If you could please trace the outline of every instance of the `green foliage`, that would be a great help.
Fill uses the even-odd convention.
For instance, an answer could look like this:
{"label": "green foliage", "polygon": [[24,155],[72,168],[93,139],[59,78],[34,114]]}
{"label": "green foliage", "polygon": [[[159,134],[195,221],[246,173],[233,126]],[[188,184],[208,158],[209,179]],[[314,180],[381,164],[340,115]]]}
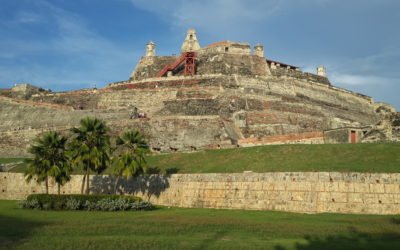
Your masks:
{"label": "green foliage", "polygon": [[45,133],[34,141],[34,143],[28,150],[34,157],[26,160],[27,168],[25,172],[26,180],[31,181],[34,177],[38,183],[46,182],[46,192],[48,192],[48,178],[53,177],[58,185],[63,185],[70,180],[70,174],[72,170],[69,164],[66,154],[66,146],[67,138],[59,134],[58,132],[51,131]]}
{"label": "green foliage", "polygon": [[120,199],[104,198],[106,199],[102,199],[97,202],[86,202],[84,209],[90,210],[105,211],[118,211],[139,210],[150,210],[152,209],[152,205],[148,202],[140,201],[133,202],[127,199],[119,198]]}
{"label": "green foliage", "polygon": [[117,178],[115,184],[115,192],[117,188],[119,177],[124,177],[127,179],[140,174],[146,173],[147,169],[147,165],[145,159],[145,153],[149,152],[149,147],[147,143],[142,134],[137,131],[133,130],[128,130],[118,137],[116,141],[117,146],[116,155],[113,159],[112,172]]}
{"label": "green foliage", "polygon": [[130,130],[125,132],[120,136],[117,139],[116,143],[119,149],[117,155],[113,160],[113,173],[117,176],[122,176],[128,179],[129,178],[138,174],[146,172],[146,168],[145,153],[149,152],[149,147],[143,136],[138,131]]}
{"label": "green foliage", "polygon": [[98,174],[102,172],[106,169],[109,160],[110,154],[110,139],[107,133],[108,129],[105,123],[99,119],[90,117],[86,117],[80,121],[80,128],[73,128],[72,131],[75,135],[70,145],[71,153],[72,158],[75,165],[79,166],[86,170],[88,168]]}
{"label": "green foliage", "polygon": [[73,165],[84,170],[86,181],[86,193],[89,194],[89,176],[91,171],[97,174],[101,173],[106,169],[109,164],[111,154],[110,139],[107,133],[108,129],[104,122],[96,118],[86,117],[80,121],[80,127],[70,130],[75,134],[69,146],[69,155]]}
{"label": "green foliage", "polygon": [[148,202],[144,202],[141,198],[137,197],[128,196],[106,195],[60,195],[38,194],[29,195],[26,200],[21,202],[20,206],[24,208],[51,210],[85,210],[108,211],[144,210],[148,210],[152,209],[152,205]]}
{"label": "green foliage", "polygon": [[79,210],[81,208],[82,204],[81,200],[76,199],[72,197],[68,197],[66,200],[65,207],[66,210]]}
{"label": "green foliage", "polygon": [[40,204],[46,203],[50,203],[56,201],[63,201],[63,202],[71,198],[78,200],[82,202],[88,201],[91,202],[96,202],[103,199],[107,198],[115,200],[116,199],[121,199],[121,198],[132,201],[139,201],[143,200],[139,197],[130,196],[108,195],[92,195],[94,194],[89,195],[73,194],[69,195],[65,195],[43,194],[32,194],[27,197],[28,202],[30,200],[38,200]]}
{"label": "green foliage", "polygon": [[36,209],[40,209],[41,207],[41,206],[38,200],[33,198],[34,199],[20,201],[18,205],[19,205],[20,208],[25,208]]}

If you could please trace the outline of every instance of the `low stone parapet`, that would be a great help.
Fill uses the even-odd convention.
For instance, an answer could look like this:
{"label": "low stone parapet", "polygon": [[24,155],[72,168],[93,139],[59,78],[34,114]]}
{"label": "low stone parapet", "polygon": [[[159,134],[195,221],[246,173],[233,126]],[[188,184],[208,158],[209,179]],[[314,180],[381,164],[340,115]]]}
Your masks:
{"label": "low stone parapet", "polygon": [[[155,175],[140,177],[127,181],[119,180],[117,192],[129,195],[134,194],[159,205],[183,207],[229,209],[272,210],[306,213],[346,213],[369,214],[400,214],[400,174],[368,173],[309,172],[292,172],[258,173],[250,173],[220,174],[174,174],[169,176]],[[45,192],[44,185],[39,185],[34,182],[26,183],[23,174],[9,173],[0,173],[0,199],[24,199],[28,194]],[[107,176],[91,176],[91,193],[114,193],[115,178]],[[71,181],[60,190],[64,194],[71,194],[80,193],[82,175],[74,175]],[[57,193],[55,182],[50,181],[50,193]]]}

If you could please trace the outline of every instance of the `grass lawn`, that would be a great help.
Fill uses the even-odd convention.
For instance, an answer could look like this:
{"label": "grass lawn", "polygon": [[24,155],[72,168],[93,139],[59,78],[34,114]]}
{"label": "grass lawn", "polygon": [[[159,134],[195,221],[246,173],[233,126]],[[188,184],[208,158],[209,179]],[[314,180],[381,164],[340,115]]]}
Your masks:
{"label": "grass lawn", "polygon": [[323,214],[315,215],[294,214],[281,212],[170,208],[161,208],[153,211],[137,212],[42,211],[18,209],[16,201],[0,201],[0,249],[160,249],[342,249],[400,249],[400,216],[350,215]]}
{"label": "grass lawn", "polygon": [[[3,164],[14,163],[12,164],[16,166],[12,169],[19,169],[16,171],[23,171],[26,167],[25,163],[23,161],[26,159],[24,158],[0,158],[0,167]],[[1,172],[1,167],[0,170]]]}
{"label": "grass lawn", "polygon": [[400,143],[388,143],[386,144],[334,144],[312,145],[275,145],[232,149],[216,150],[212,150],[195,153],[181,153],[153,156],[148,158],[148,162],[150,166],[155,166],[163,170],[169,169],[176,170],[180,173],[218,173],[241,172],[247,170],[258,172],[293,171],[333,171],[346,172],[350,171],[359,172],[400,172]]}
{"label": "grass lawn", "polygon": [[0,164],[7,163],[19,162],[24,161],[24,158],[0,158]]}
{"label": "grass lawn", "polygon": [[[147,158],[149,165],[153,170],[158,170],[162,173],[168,172],[173,173],[227,173],[242,172],[248,170],[256,172],[295,171],[332,171],[347,172],[351,171],[358,172],[387,172],[389,173],[400,172],[400,143],[383,143],[381,144],[333,144],[311,145],[274,145],[244,148],[213,150],[209,150],[192,153],[183,153],[165,154],[149,156]],[[23,172],[25,167],[23,164],[11,170],[12,172]]]}

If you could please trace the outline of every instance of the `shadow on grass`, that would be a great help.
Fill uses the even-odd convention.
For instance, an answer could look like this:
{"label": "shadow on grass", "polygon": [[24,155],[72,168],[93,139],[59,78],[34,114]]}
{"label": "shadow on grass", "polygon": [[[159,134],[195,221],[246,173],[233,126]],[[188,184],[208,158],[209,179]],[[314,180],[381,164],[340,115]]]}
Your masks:
{"label": "shadow on grass", "polygon": [[215,234],[210,238],[205,239],[207,240],[202,241],[202,243],[195,249],[207,249],[213,246],[213,244],[222,239],[227,233],[227,231],[223,230],[225,231],[219,231],[215,232]]}
{"label": "shadow on grass", "polygon": [[[400,234],[396,232],[390,232],[377,234],[363,233],[350,228],[350,232],[345,235],[333,235],[325,237],[305,236],[304,239],[308,242],[304,243],[297,243],[294,248],[298,250],[327,249],[338,249],[342,250],[347,249],[390,249],[400,249]],[[287,249],[279,245],[274,248],[277,250],[282,250]]]}
{"label": "shadow on grass", "polygon": [[46,225],[46,223],[28,220],[24,218],[24,219],[19,218],[0,215],[0,249],[13,249],[20,245],[27,239],[31,237],[34,233],[34,231],[38,231],[38,227],[39,228]]}

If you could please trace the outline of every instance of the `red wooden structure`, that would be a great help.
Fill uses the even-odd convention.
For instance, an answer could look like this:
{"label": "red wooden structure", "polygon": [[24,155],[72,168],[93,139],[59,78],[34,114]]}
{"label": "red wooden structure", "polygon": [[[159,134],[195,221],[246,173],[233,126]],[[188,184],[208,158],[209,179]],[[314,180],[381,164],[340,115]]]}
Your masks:
{"label": "red wooden structure", "polygon": [[169,65],[165,66],[162,70],[157,73],[156,77],[161,77],[165,75],[168,71],[172,71],[179,67],[184,61],[184,75],[195,75],[196,67],[195,63],[196,53],[194,52],[185,52],[181,54],[181,55],[175,62]]}
{"label": "red wooden structure", "polygon": [[351,143],[354,144],[357,142],[356,133],[356,131],[351,131]]}
{"label": "red wooden structure", "polygon": [[184,75],[195,75],[196,66],[195,64],[195,60],[196,54],[193,52],[186,52],[184,53],[185,59],[185,68]]}

